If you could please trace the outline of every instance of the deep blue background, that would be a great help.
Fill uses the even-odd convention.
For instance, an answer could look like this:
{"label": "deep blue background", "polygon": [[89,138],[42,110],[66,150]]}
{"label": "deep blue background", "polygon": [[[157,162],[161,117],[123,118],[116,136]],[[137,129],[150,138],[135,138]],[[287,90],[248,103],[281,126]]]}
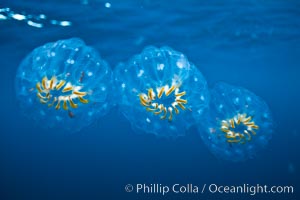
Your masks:
{"label": "deep blue background", "polygon": [[[45,14],[51,19],[68,20],[74,23],[69,27],[61,27],[48,25],[41,29],[31,27],[22,22],[11,20],[0,21],[0,107],[1,111],[0,130],[0,200],[67,199],[132,199],[153,198],[160,199],[161,195],[139,195],[125,193],[124,186],[128,183],[145,183],[180,184],[192,183],[198,185],[213,183],[231,185],[248,184],[293,185],[296,193],[299,189],[299,151],[300,133],[299,124],[300,80],[300,4],[295,0],[253,1],[212,1],[185,0],[171,1],[148,0],[138,1],[110,1],[111,8],[104,7],[105,1],[90,0],[86,6],[80,0],[52,1],[15,0],[9,1],[0,0],[0,7],[8,7],[16,11],[25,11],[29,14]],[[276,130],[273,138],[265,151],[261,152],[255,159],[240,163],[224,162],[213,157],[205,147],[195,129],[191,129],[186,137],[175,139],[164,139],[149,135],[133,133],[128,122],[115,109],[104,119],[76,134],[65,134],[60,130],[45,130],[37,123],[23,117],[19,109],[15,98],[14,79],[17,67],[26,54],[44,43],[75,36],[82,38],[89,45],[94,46],[113,68],[118,62],[126,60],[133,55],[140,52],[146,45],[168,45],[188,56],[189,60],[196,64],[211,85],[220,80],[248,88],[267,101],[273,113],[276,123]],[[174,198],[197,199],[217,198],[221,196],[213,195],[196,195],[186,194]],[[297,194],[291,195],[259,195],[255,198],[267,198],[296,199]],[[248,195],[222,195],[223,198],[248,199]]]}

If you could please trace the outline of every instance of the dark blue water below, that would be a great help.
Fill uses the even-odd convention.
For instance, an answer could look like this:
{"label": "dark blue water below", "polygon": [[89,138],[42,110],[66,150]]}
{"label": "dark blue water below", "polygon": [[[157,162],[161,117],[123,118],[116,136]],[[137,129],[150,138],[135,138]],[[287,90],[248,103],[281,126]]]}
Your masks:
{"label": "dark blue water below", "polygon": [[[250,195],[185,194],[179,195],[141,194],[127,193],[123,190],[126,184],[157,183],[166,185],[191,183],[197,185],[216,183],[222,185],[260,184],[275,185],[293,185],[295,194],[256,195],[254,199],[296,199],[299,192],[299,154],[300,130],[299,126],[300,96],[299,88],[300,62],[300,5],[298,1],[287,0],[247,1],[208,1],[188,0],[168,1],[148,0],[124,1],[118,0],[110,1],[110,7],[105,1],[91,0],[47,1],[19,0],[10,1],[0,0],[0,8],[8,7],[15,12],[25,12],[26,16],[44,14],[48,17],[42,29],[27,25],[25,21],[9,20],[0,20],[0,82],[1,88],[0,105],[1,115],[0,126],[0,200],[22,200],[45,199],[49,200],[72,199],[94,200],[105,199],[251,199]],[[240,163],[225,162],[215,158],[204,145],[195,129],[191,129],[186,137],[175,139],[166,139],[144,134],[135,134],[124,117],[114,108],[106,118],[76,134],[64,134],[62,130],[49,130],[41,128],[43,125],[25,118],[21,114],[15,97],[14,82],[17,67],[26,54],[36,47],[46,43],[70,37],[79,37],[98,50],[103,58],[109,62],[113,69],[118,62],[125,60],[138,53],[147,45],[167,45],[183,53],[200,69],[210,85],[220,80],[248,88],[264,99],[269,105],[273,113],[276,124],[274,135],[266,150],[258,154],[257,158]],[[50,23],[51,19],[70,21],[72,26],[57,26]]]}

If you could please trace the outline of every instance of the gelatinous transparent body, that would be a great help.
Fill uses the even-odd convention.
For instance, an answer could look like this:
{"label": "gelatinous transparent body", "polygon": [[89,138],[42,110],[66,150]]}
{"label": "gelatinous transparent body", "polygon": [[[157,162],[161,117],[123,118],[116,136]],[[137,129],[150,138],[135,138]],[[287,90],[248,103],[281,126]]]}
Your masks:
{"label": "gelatinous transparent body", "polygon": [[16,94],[22,109],[27,115],[39,122],[41,126],[62,128],[72,131],[77,131],[93,122],[97,118],[106,114],[112,104],[111,98],[112,76],[111,70],[106,62],[100,58],[98,54],[93,48],[86,46],[84,42],[77,38],[73,38],[65,40],[60,40],[56,42],[48,43],[33,50],[22,62],[17,70],[16,81]]}
{"label": "gelatinous transparent body", "polygon": [[199,122],[199,131],[203,140],[213,154],[222,159],[236,161],[246,160],[255,156],[256,152],[265,147],[272,135],[273,131],[273,120],[269,109],[266,103],[262,99],[251,92],[243,88],[234,86],[224,83],[218,83],[211,91],[210,105],[206,113]]}
{"label": "gelatinous transparent body", "polygon": [[192,64],[191,64],[183,54],[168,47],[157,48],[152,46],[144,49],[142,53],[135,56],[126,63],[119,64],[115,70],[115,86],[119,96],[118,101],[119,106],[122,112],[132,125],[133,128],[141,130],[145,132],[153,133],[159,136],[174,136],[183,135],[188,127],[194,123],[193,115],[197,118],[202,112],[207,105],[208,99],[207,83],[200,71]]}

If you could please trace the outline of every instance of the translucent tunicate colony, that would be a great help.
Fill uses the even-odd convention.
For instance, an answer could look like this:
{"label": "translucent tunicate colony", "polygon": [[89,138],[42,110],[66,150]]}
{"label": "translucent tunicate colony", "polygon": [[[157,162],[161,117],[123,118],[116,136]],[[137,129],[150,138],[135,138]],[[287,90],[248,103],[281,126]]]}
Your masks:
{"label": "translucent tunicate colony", "polygon": [[77,38],[73,38],[65,40],[60,40],[56,42],[48,43],[33,50],[22,62],[17,70],[16,81],[16,95],[21,107],[25,114],[34,119],[42,126],[47,127],[54,127],[61,128],[72,131],[77,131],[89,125],[99,117],[105,115],[113,103],[111,98],[112,74],[111,70],[106,62],[100,58],[98,54],[93,48],[86,46],[84,42]]}
{"label": "translucent tunicate colony", "polygon": [[239,161],[253,158],[257,152],[265,147],[265,146],[271,138],[273,131],[273,120],[269,109],[266,103],[262,99],[251,92],[243,88],[234,86],[224,83],[217,83],[211,91],[210,103],[208,109],[199,121],[198,125],[201,137],[212,153],[219,158],[234,161]]}
{"label": "translucent tunicate colony", "polygon": [[120,110],[130,122],[135,130],[151,133],[160,136],[174,136],[183,135],[187,129],[195,122],[193,116],[197,118],[201,115],[203,110],[208,105],[208,93],[206,81],[201,73],[183,54],[168,47],[157,48],[151,46],[144,49],[141,54],[135,56],[127,62],[119,64],[115,70],[115,86],[119,97],[118,102]]}
{"label": "translucent tunicate colony", "polygon": [[84,42],[76,37],[65,40],[49,43],[35,49],[23,60],[18,69],[16,79],[16,90],[17,98],[25,114],[34,119],[43,127],[54,127],[74,131],[80,130],[107,113],[112,106],[116,103],[122,113],[130,122],[134,130],[141,132],[147,132],[160,136],[175,137],[184,134],[191,125],[196,124],[202,139],[212,153],[219,158],[234,161],[241,161],[254,157],[258,151],[264,148],[273,135],[273,120],[268,106],[262,99],[246,89],[219,82],[209,91],[205,79],[201,73],[183,54],[168,47],[157,48],[152,46],[146,48],[139,54],[131,58],[128,62],[119,64],[115,69],[113,75],[108,65],[93,48],[86,46]]}

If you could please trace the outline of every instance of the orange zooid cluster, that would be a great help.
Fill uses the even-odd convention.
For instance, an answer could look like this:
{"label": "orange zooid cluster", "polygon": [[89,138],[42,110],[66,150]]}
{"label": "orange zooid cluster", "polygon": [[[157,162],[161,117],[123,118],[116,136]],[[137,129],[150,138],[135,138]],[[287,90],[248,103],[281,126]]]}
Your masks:
{"label": "orange zooid cluster", "polygon": [[[36,85],[37,93],[38,98],[39,98],[41,103],[44,104],[48,104],[49,107],[51,107],[56,103],[55,109],[58,110],[61,108],[61,101],[63,106],[62,106],[64,110],[68,110],[68,103],[72,108],[76,108],[79,106],[73,101],[77,98],[80,102],[84,104],[88,103],[88,101],[89,100],[82,98],[88,94],[85,92],[79,91],[83,88],[80,86],[75,86],[70,83],[69,81],[67,84],[65,80],[58,80],[56,76],[52,76],[52,77],[49,81],[46,76],[42,79],[41,84],[39,81]],[[52,92],[57,91],[61,92],[61,94],[55,96]]]}
{"label": "orange zooid cluster", "polygon": [[[173,109],[175,113],[175,114],[179,115],[179,111],[178,107],[182,109],[182,110],[186,110],[185,104],[188,104],[187,100],[181,98],[187,93],[185,91],[181,92],[179,90],[179,86],[173,84],[170,88],[168,85],[164,85],[166,86],[156,88],[156,94],[155,92],[152,88],[148,89],[148,93],[147,94],[143,93],[139,94],[139,97],[141,105],[145,107],[147,111],[151,112],[156,115],[161,115],[160,119],[164,120],[165,118],[166,120],[168,113],[169,115],[168,120],[172,122],[173,116]],[[165,105],[161,103],[156,102],[156,100],[162,99],[164,94],[166,96],[164,97],[169,97],[172,93],[174,97],[174,99],[172,99],[172,103],[169,105]]]}

